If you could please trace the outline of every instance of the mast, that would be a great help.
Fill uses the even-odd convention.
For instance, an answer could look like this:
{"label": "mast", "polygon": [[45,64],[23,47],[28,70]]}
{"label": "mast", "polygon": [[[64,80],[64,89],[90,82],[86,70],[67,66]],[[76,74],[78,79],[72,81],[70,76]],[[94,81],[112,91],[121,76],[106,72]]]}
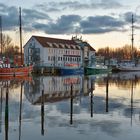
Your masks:
{"label": "mast", "polygon": [[1,47],[1,54],[2,56],[3,49],[2,36],[2,16],[0,16],[0,35]]}
{"label": "mast", "polygon": [[21,21],[22,23],[21,18],[21,7],[19,7],[19,25],[20,39],[20,49],[21,61],[21,65],[23,61],[22,54],[22,26]]}
{"label": "mast", "polygon": [[132,44],[131,45],[132,49],[131,47],[132,50],[131,59],[134,60],[134,49],[133,51],[134,47],[134,18],[132,13],[132,28],[131,41]]}

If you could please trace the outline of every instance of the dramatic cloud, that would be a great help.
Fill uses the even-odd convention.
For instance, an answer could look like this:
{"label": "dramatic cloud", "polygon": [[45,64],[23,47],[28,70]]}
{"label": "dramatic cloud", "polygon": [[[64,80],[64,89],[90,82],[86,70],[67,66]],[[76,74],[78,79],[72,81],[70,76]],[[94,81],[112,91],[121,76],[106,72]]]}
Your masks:
{"label": "dramatic cloud", "polygon": [[[12,30],[18,26],[19,24],[19,9],[13,6],[11,7],[7,6],[3,4],[0,4],[0,14],[2,18],[2,22],[3,30]],[[45,20],[47,23],[47,21],[51,21],[51,19],[46,13],[42,12],[32,9],[22,9],[22,21],[25,26],[25,30],[26,29],[32,28],[32,24],[37,22],[41,20],[41,21]]]}
{"label": "dramatic cloud", "polygon": [[4,12],[2,11],[0,11],[1,16],[2,18],[2,22],[3,30],[10,30],[14,28],[18,25],[19,21],[18,17],[19,17],[18,13],[19,13],[17,8],[13,7],[7,7],[3,5],[4,6],[2,6],[2,4],[0,9],[2,9],[2,7],[3,7]]}
{"label": "dramatic cloud", "polygon": [[93,33],[104,33],[112,31],[120,31],[124,28],[122,27],[126,24],[122,21],[119,21],[119,20],[110,16],[96,16],[94,17],[89,17],[85,20],[81,21],[80,25],[81,27],[82,33],[88,34]]}
{"label": "dramatic cloud", "polygon": [[125,31],[125,25],[128,23],[124,21],[126,20],[120,20],[116,18],[109,16],[99,16],[91,17],[93,16],[87,17],[85,20],[84,18],[79,16],[80,15],[63,15],[55,21],[51,22],[47,23],[49,24],[35,23],[33,24],[33,28],[39,30],[41,30],[49,34],[69,34],[76,33],[91,34],[95,33],[93,34],[105,33],[113,31]]}
{"label": "dramatic cloud", "polygon": [[[45,9],[46,6],[50,6],[50,11],[60,11],[61,8],[71,8],[75,9],[79,7],[85,8],[89,8],[89,6],[94,6],[91,4],[87,4],[81,3],[77,1],[68,1],[66,2],[52,2],[48,4],[50,5],[44,5],[42,4],[38,5],[39,9],[35,8],[29,9],[22,9],[22,17],[23,29],[28,32],[31,31],[35,30],[44,32],[50,34],[71,34],[75,33],[92,34],[97,34],[110,32],[115,31],[126,31],[125,26],[128,25],[131,19],[131,13],[128,12],[123,14],[122,16],[111,15],[109,16],[103,15],[102,17],[101,15],[91,16],[84,17],[77,14],[69,15],[58,15],[52,16],[48,15]],[[3,30],[12,30],[18,26],[19,22],[19,9],[15,7],[10,7],[3,4],[0,4],[0,14],[2,17],[3,26]],[[109,0],[108,3],[106,1],[102,0],[100,3],[96,4],[96,6],[101,5],[105,7],[104,8],[110,5],[110,7],[121,6],[120,4],[112,0]],[[140,21],[140,17],[137,16],[137,20]],[[55,7],[59,7],[60,4],[60,10]],[[139,28],[138,24],[136,27]]]}
{"label": "dramatic cloud", "polygon": [[53,22],[48,23],[47,25],[43,24],[36,24],[35,23],[34,28],[39,29],[41,28],[43,30],[47,33],[52,34],[62,34],[75,33],[75,32],[77,28],[77,24],[80,22],[81,18],[79,15],[62,15],[60,18],[59,17],[55,23]]}

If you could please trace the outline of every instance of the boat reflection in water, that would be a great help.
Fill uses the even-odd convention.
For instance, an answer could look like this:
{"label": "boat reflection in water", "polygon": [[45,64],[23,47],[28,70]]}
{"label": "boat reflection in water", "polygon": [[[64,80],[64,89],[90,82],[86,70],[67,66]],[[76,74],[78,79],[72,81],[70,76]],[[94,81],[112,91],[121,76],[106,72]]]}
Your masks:
{"label": "boat reflection in water", "polygon": [[[10,114],[10,111],[9,106],[10,108],[9,102],[9,98],[12,97],[11,90],[15,89],[20,87],[21,88],[20,92],[19,109],[19,114],[16,114],[17,115],[19,116],[19,137],[18,139],[20,140],[21,138],[21,128],[22,112],[22,100],[23,88],[23,84],[25,80],[25,79],[29,82],[31,82],[32,77],[23,77],[25,78],[21,77],[11,78],[8,79],[8,77],[2,77],[4,78],[0,79],[0,87],[1,91],[0,96],[0,133],[3,132],[2,129],[2,124],[4,124],[5,131],[4,134],[5,132],[4,139],[6,140],[10,139],[9,136],[9,131],[11,130],[10,127],[10,116],[15,115],[15,114]],[[4,123],[2,122],[3,118],[2,118],[3,116],[4,114]]]}

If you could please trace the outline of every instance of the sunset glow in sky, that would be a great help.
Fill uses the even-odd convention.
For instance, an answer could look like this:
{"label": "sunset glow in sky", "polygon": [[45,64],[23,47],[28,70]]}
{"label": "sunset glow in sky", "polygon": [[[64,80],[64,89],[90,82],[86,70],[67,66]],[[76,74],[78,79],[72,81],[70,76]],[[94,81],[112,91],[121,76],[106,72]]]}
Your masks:
{"label": "sunset glow in sky", "polygon": [[88,41],[96,50],[100,47],[104,47],[108,46],[113,47],[120,47],[126,44],[131,44],[131,17],[132,13],[134,14],[135,24],[135,39],[134,44],[138,47],[140,47],[140,5],[139,0],[133,0],[135,1],[129,0],[56,0],[25,0],[0,0],[0,15],[2,16],[3,28],[4,32],[9,34],[14,39],[18,38],[18,22],[19,14],[18,10],[20,6],[22,9],[23,38],[23,43],[26,43],[29,38],[33,35],[39,35],[53,37],[64,38],[71,39],[72,35],[82,36],[83,40]]}

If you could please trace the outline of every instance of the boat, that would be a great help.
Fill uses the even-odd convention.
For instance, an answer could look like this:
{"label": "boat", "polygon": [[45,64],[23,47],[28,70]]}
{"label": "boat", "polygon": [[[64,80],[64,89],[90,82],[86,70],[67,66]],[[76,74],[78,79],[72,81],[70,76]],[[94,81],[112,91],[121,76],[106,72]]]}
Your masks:
{"label": "boat", "polygon": [[15,77],[26,76],[30,75],[31,71],[32,73],[33,67],[34,66],[26,66],[28,67],[24,67],[10,68],[0,68],[0,77],[11,76]]}
{"label": "boat", "polygon": [[140,71],[140,64],[135,64],[135,62],[133,61],[124,61],[120,63],[119,62],[118,66],[117,66],[111,70],[114,72],[117,72],[122,71],[127,72],[136,71]]}
{"label": "boat", "polygon": [[85,74],[88,75],[95,74],[99,74],[111,72],[111,68],[106,67],[108,66],[102,65],[97,65],[93,66],[89,66],[85,67]]}
{"label": "boat", "polygon": [[61,75],[71,75],[84,74],[84,68],[82,67],[63,67],[59,69],[60,76]]}
{"label": "boat", "polygon": [[[1,60],[0,63],[0,76],[12,76],[14,77],[23,75],[25,76],[30,75],[31,71],[32,72],[33,68],[32,64],[31,66],[23,66],[23,65],[16,67],[12,67],[11,69],[9,62],[7,62],[9,61],[5,62]],[[19,8],[20,17],[19,15],[20,27],[19,26],[20,35],[20,41],[21,55],[21,65],[22,63],[22,56],[23,58],[22,53],[22,34],[21,19],[21,8]],[[2,29],[1,30],[1,36],[2,34]],[[2,43],[2,39],[1,37],[1,41]],[[0,27],[2,28],[2,26]]]}
{"label": "boat", "polygon": [[132,45],[132,51],[130,52],[132,52],[131,56],[131,60],[124,60],[118,64],[115,68],[112,69],[113,72],[124,71],[128,72],[133,71],[140,71],[140,64],[136,63],[135,59],[134,58],[134,50],[133,52],[134,44],[133,46],[134,42],[134,28],[133,30],[134,26],[134,22],[133,15],[132,13],[132,38],[131,39],[132,43],[131,41]]}

